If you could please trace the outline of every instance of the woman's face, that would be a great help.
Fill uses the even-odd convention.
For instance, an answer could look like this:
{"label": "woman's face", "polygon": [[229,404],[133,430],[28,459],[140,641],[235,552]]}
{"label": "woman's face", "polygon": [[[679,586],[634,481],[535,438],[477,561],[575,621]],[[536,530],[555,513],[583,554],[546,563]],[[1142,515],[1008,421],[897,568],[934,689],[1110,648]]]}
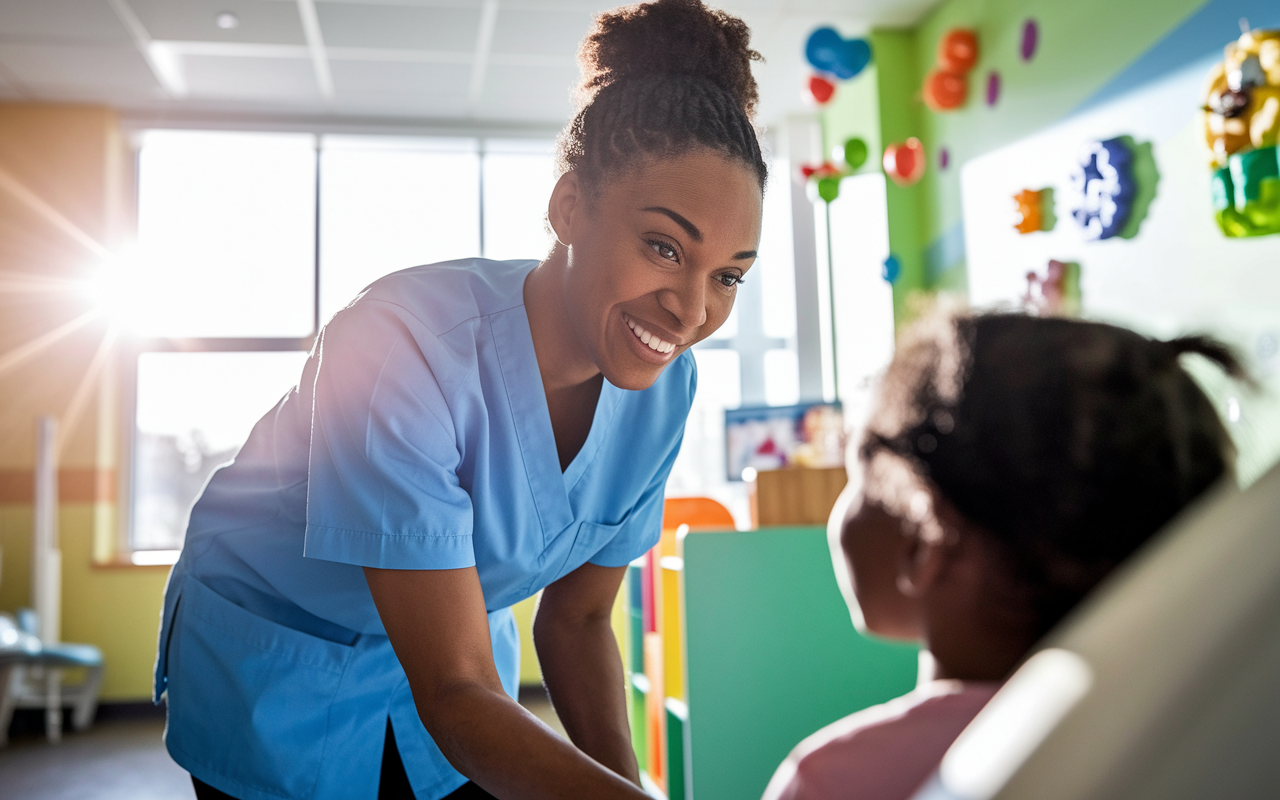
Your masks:
{"label": "woman's face", "polygon": [[731,312],[739,282],[755,260],[760,234],[763,193],[752,170],[709,150],[699,150],[679,157],[654,159],[611,179],[594,198],[579,200],[557,236],[568,248],[567,279],[568,308],[576,310],[570,323],[579,344],[609,381],[620,388],[639,390],[651,386],[663,369],[684,351],[719,328]]}

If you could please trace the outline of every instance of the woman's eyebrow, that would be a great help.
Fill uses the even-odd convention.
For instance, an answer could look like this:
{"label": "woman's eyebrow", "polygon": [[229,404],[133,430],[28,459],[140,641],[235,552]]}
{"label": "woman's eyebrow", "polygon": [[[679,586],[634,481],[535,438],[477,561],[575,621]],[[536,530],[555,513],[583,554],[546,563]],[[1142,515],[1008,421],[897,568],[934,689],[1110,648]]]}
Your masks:
{"label": "woman's eyebrow", "polygon": [[699,229],[690,221],[676,212],[664,207],[646,207],[641,211],[659,213],[665,215],[682,227],[695,242],[703,242],[703,236]]}
{"label": "woman's eyebrow", "polygon": [[741,251],[733,256],[732,260],[738,260],[753,259],[757,257],[758,253],[754,250],[750,250],[748,251]]}

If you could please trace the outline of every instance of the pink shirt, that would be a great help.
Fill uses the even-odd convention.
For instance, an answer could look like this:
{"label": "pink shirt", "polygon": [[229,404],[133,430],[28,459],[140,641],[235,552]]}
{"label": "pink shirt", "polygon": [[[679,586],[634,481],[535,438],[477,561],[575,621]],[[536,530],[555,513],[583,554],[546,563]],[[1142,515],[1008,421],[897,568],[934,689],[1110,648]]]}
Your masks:
{"label": "pink shirt", "polygon": [[765,800],[908,800],[937,767],[949,746],[999,688],[999,683],[935,680],[901,697],[850,715],[822,729],[799,744],[777,770],[763,795]]}

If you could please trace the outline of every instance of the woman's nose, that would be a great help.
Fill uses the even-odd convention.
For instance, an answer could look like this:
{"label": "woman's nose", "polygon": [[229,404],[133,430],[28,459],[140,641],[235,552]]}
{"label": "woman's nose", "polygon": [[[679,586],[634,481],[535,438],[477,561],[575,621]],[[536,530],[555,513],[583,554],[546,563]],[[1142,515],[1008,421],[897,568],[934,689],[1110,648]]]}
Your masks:
{"label": "woman's nose", "polygon": [[659,302],[667,310],[674,315],[684,328],[692,330],[702,327],[707,322],[706,297],[706,289],[703,278],[693,277],[681,284],[664,290],[659,294]]}

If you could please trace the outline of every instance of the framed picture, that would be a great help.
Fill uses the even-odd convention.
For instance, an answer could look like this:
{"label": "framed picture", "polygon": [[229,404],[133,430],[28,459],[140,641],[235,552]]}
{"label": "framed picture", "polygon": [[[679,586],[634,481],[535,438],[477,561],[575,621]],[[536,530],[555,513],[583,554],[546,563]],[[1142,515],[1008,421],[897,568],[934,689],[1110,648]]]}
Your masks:
{"label": "framed picture", "polygon": [[725,410],[726,466],[729,480],[742,480],[744,469],[773,470],[792,466],[821,467],[843,466],[844,460],[845,435],[842,408],[839,403],[813,403],[789,406],[751,407]]}

